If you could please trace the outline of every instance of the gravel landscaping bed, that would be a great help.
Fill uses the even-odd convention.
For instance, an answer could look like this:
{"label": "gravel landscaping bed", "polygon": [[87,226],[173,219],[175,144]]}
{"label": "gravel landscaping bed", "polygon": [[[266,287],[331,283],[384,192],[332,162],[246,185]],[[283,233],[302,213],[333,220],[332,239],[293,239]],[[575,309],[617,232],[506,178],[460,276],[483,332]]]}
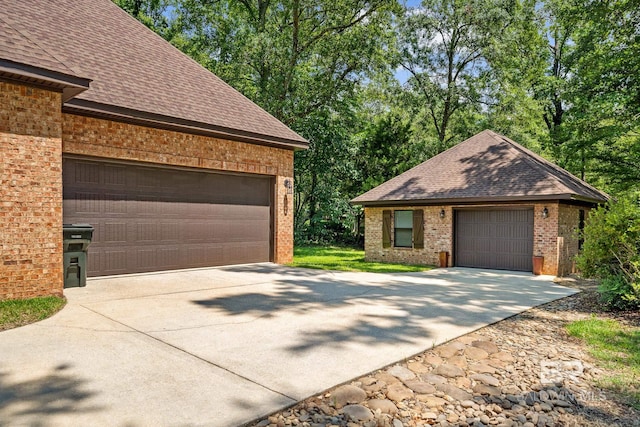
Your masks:
{"label": "gravel landscaping bed", "polygon": [[[566,333],[564,326],[571,321],[590,318],[592,311],[600,311],[592,283],[569,280],[561,284],[582,288],[585,292],[537,307],[424,352],[410,359],[362,377],[299,403],[293,407],[251,424],[260,427],[300,426],[305,427],[345,426],[390,427],[437,425],[442,426],[640,426],[640,413],[618,401],[616,396],[596,387],[597,380],[608,373],[597,367],[582,343]],[[640,319],[632,315],[622,320],[634,323]]]}

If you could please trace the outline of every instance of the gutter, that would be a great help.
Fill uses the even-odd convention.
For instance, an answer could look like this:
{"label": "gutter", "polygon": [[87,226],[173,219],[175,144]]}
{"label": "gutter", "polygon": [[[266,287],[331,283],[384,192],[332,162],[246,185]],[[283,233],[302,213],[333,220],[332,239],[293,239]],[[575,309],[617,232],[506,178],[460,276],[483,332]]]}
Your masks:
{"label": "gutter", "polygon": [[308,149],[308,142],[304,140],[294,140],[244,131],[173,117],[126,108],[79,99],[71,99],[63,105],[62,113],[81,115],[162,129],[214,137],[253,144],[293,150]]}

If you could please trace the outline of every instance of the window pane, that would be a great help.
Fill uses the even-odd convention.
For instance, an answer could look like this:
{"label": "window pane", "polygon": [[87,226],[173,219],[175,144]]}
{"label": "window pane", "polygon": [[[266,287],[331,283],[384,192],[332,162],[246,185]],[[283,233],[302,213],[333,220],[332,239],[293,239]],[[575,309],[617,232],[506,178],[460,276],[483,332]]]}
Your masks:
{"label": "window pane", "polygon": [[413,225],[413,211],[395,211],[394,215],[395,219],[395,228],[402,228],[411,229]]}
{"label": "window pane", "polygon": [[412,229],[395,229],[395,247],[412,247]]}

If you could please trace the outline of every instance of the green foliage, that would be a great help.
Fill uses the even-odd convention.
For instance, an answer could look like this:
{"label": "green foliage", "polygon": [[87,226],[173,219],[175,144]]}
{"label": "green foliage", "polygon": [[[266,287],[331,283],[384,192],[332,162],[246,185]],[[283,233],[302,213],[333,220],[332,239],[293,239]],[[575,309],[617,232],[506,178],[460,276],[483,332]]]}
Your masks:
{"label": "green foliage", "polygon": [[[310,150],[295,153],[295,230],[297,242],[362,242],[362,209],[350,206],[348,200],[484,129],[489,127],[510,137],[602,189],[619,195],[640,189],[640,0],[616,0],[601,2],[586,0],[423,0],[419,7],[408,9],[395,0],[114,0],[118,5],[310,141]],[[627,274],[620,272],[606,276],[604,295],[615,295],[620,286],[631,286]],[[409,75],[407,82],[398,82],[393,76],[399,68]]]}
{"label": "green foliage", "polygon": [[588,2],[577,12],[581,22],[576,31],[575,64],[575,76],[571,93],[571,138],[570,149],[584,151],[594,178],[598,179],[605,187],[617,192],[638,190],[640,180],[640,74],[640,0],[616,0],[605,2]]}
{"label": "green foliage", "polygon": [[625,327],[615,320],[609,319],[599,319],[592,315],[591,319],[572,322],[566,327],[569,334],[584,340],[587,344],[591,354],[609,369],[615,371],[614,375],[599,380],[599,385],[622,394],[630,404],[640,410],[640,328],[631,328]]}
{"label": "green foliage", "polygon": [[411,123],[403,118],[398,114],[392,112],[378,117],[360,134],[361,138],[358,145],[358,154],[355,160],[359,179],[357,191],[362,192],[367,191],[394,177],[420,162],[422,158],[412,143],[412,132]]}
{"label": "green foliage", "polygon": [[162,36],[166,38],[170,37],[169,24],[166,16],[167,8],[169,4],[168,0],[114,0],[115,3],[149,28]]}
{"label": "green foliage", "polygon": [[402,51],[402,67],[410,73],[406,90],[413,92],[424,108],[424,117],[427,124],[434,129],[439,143],[437,153],[449,148],[451,141],[457,142],[471,135],[465,132],[461,135],[452,132],[451,122],[465,110],[472,111],[479,109],[490,96],[492,70],[487,61],[487,56],[494,39],[510,24],[515,1],[509,0],[423,0],[420,8],[407,14],[401,25],[400,32]]}
{"label": "green foliage", "polygon": [[601,279],[600,291],[604,302],[610,307],[616,309],[627,309],[640,308],[640,206],[638,202],[638,196],[623,197],[616,201],[609,202],[607,206],[591,211],[584,230],[585,241],[582,252],[577,259],[578,266],[584,275]]}
{"label": "green foliage", "polygon": [[294,197],[295,229],[296,243],[352,243],[353,230],[356,213],[355,208],[348,203],[351,197],[344,185],[355,173],[353,168],[355,151],[348,130],[352,126],[356,125],[349,109],[344,109],[340,114],[327,111],[318,111],[299,123],[310,139],[310,149],[295,153],[296,184]]}
{"label": "green foliage", "polygon": [[0,331],[17,327],[43,320],[51,316],[63,308],[67,301],[61,297],[49,296],[51,297],[41,297],[19,300],[6,300],[0,301]]}
{"label": "green foliage", "polygon": [[429,270],[432,267],[422,266],[368,262],[364,260],[364,250],[347,247],[325,246],[297,246],[294,251],[294,261],[290,265],[295,267],[319,269],[326,270],[370,272],[381,273],[392,273],[413,272]]}
{"label": "green foliage", "polygon": [[347,203],[353,196],[354,157],[357,152],[351,131],[362,127],[355,119],[355,101],[364,81],[389,71],[388,53],[393,51],[395,42],[392,27],[393,15],[401,9],[395,0],[277,0],[224,0],[212,2],[193,0],[173,1],[169,28],[180,28],[170,39],[174,44],[310,141],[310,149],[295,153],[295,235],[298,242],[321,242],[348,241],[353,240],[357,211]]}
{"label": "green foliage", "polygon": [[603,278],[598,288],[602,301],[609,307],[617,310],[632,309],[640,307],[640,285],[636,282],[631,282],[622,275],[610,275]]}

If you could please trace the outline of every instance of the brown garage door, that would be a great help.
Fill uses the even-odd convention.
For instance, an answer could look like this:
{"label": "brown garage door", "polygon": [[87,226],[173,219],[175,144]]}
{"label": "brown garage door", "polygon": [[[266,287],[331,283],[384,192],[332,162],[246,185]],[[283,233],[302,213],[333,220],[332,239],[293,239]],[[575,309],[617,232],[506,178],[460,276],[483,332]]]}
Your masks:
{"label": "brown garage door", "polygon": [[66,158],[63,162],[64,197],[63,216],[64,223],[91,223],[95,228],[94,237],[89,252],[88,276],[97,276],[246,263],[270,261],[272,240],[271,202],[272,180],[267,177],[221,174]]}
{"label": "brown garage door", "polygon": [[533,209],[524,210],[457,210],[455,216],[455,262],[456,266],[524,271],[532,271],[533,237]]}

